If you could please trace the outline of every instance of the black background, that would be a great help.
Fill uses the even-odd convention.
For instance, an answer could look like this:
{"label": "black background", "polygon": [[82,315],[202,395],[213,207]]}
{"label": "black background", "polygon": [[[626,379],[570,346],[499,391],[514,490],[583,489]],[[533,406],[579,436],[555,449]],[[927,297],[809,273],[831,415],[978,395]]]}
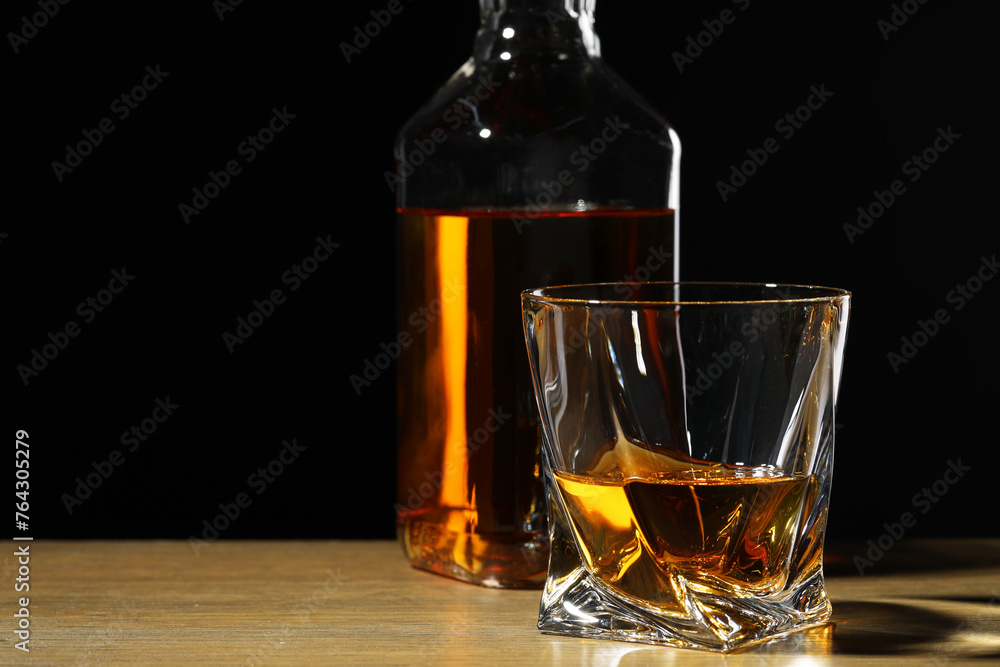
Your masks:
{"label": "black background", "polygon": [[[394,197],[386,182],[396,130],[469,55],[479,16],[474,0],[435,3],[404,0],[403,10],[348,63],[340,49],[386,2],[310,3],[243,2],[221,16],[210,0],[183,4],[69,2],[16,52],[5,39],[7,176],[0,253],[5,299],[3,334],[8,371],[3,419],[9,437],[19,428],[30,432],[30,530],[35,538],[202,537],[203,526],[244,491],[252,499],[221,537],[388,538],[395,534],[394,367],[357,395],[349,380],[394,337]],[[885,39],[877,21],[890,19],[891,2],[868,3],[860,10],[827,3],[718,2],[698,3],[600,3],[596,13],[605,59],[674,124],[683,141],[681,274],[683,279],[800,282],[849,288],[855,294],[841,395],[830,538],[875,539],[907,510],[917,517],[907,536],[996,536],[996,523],[976,515],[993,504],[997,437],[989,427],[997,407],[995,307],[1000,281],[988,282],[960,311],[946,296],[997,252],[994,214],[985,202],[996,170],[985,158],[993,136],[973,113],[990,103],[985,17],[945,2],[907,3],[916,12]],[[221,337],[275,288],[288,299],[232,354]],[[716,184],[772,136],[781,150],[724,201]],[[243,169],[188,225],[177,208],[235,158]],[[81,331],[26,386],[17,369],[72,319]],[[843,228],[898,178],[907,190],[852,244]],[[60,183],[51,166],[107,116],[116,126]],[[895,370],[886,358],[942,307],[950,317],[911,360]],[[168,399],[180,407],[133,453],[121,445],[120,434],[152,415],[156,399]],[[673,57],[727,7],[737,18],[680,72]],[[276,107],[295,117],[250,164],[237,151],[241,142],[267,125]],[[124,267],[135,279],[89,324],[76,310]],[[126,119],[118,120],[110,104],[142,81],[147,66],[169,73]],[[281,275],[312,252],[319,236],[341,245],[293,292]],[[775,122],[805,103],[813,85],[833,94],[791,138],[776,132]],[[915,183],[901,165],[933,144],[941,127],[960,136]],[[262,493],[247,481],[292,439],[305,449]],[[69,513],[64,499],[116,449],[125,461]],[[969,468],[924,515],[912,497],[941,478],[951,460]],[[20,32],[39,4],[20,0],[4,5],[3,32]]]}

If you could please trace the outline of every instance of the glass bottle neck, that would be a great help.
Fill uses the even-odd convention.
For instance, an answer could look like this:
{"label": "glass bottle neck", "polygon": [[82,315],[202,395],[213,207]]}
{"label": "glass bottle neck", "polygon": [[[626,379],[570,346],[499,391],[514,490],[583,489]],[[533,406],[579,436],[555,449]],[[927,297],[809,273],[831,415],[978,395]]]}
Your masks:
{"label": "glass bottle neck", "polygon": [[481,27],[477,35],[473,55],[480,61],[515,59],[522,55],[560,52],[596,58],[600,56],[600,43],[593,26],[594,0],[479,0],[480,5]]}

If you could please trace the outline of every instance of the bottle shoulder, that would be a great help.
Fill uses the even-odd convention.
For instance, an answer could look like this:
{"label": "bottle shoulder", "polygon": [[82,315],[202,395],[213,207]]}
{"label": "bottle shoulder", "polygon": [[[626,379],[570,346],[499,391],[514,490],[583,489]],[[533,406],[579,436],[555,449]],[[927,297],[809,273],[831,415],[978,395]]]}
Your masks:
{"label": "bottle shoulder", "polygon": [[399,206],[443,209],[519,207],[550,195],[552,206],[596,206],[626,208],[676,208],[677,176],[681,146],[670,124],[600,58],[560,59],[556,53],[544,57],[520,58],[504,63],[470,60],[458,70],[402,128],[394,149],[398,173],[392,177]]}
{"label": "bottle shoulder", "polygon": [[512,62],[467,60],[405,124],[397,137],[398,142],[435,133],[449,135],[504,135],[522,141],[541,139],[556,133],[564,135],[588,135],[608,122],[622,123],[629,131],[669,137],[670,123],[601,58],[560,58],[564,53],[522,59]]}

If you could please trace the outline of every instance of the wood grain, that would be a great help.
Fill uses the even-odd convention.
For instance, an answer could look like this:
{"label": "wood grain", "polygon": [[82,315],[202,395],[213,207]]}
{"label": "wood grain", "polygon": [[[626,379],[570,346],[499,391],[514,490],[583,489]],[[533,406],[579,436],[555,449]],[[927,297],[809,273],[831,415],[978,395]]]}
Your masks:
{"label": "wood grain", "polygon": [[[836,624],[786,637],[727,656],[671,648],[541,635],[535,627],[540,592],[491,590],[457,582],[410,568],[397,543],[349,541],[217,541],[195,553],[187,541],[35,541],[30,543],[30,593],[15,593],[16,556],[0,557],[0,665],[171,664],[206,665],[401,664],[432,665],[504,664],[713,665],[983,665],[1000,662],[1000,540],[903,541],[859,575],[853,557],[865,554],[866,544],[827,547],[827,578]],[[30,597],[30,653],[15,649],[13,613],[22,595]],[[9,554],[24,543],[10,543]]]}

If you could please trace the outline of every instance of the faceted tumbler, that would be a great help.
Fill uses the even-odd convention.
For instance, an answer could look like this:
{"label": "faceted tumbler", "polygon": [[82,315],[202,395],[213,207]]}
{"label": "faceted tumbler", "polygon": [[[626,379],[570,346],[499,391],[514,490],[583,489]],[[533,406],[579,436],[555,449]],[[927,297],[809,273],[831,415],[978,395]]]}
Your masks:
{"label": "faceted tumbler", "polygon": [[543,288],[522,292],[523,321],[536,398],[543,429],[542,455],[548,505],[551,552],[537,627],[543,632],[724,651],[825,622],[832,616],[823,578],[822,555],[834,453],[834,420],[851,295],[840,289],[796,285],[719,283],[614,283]]}

